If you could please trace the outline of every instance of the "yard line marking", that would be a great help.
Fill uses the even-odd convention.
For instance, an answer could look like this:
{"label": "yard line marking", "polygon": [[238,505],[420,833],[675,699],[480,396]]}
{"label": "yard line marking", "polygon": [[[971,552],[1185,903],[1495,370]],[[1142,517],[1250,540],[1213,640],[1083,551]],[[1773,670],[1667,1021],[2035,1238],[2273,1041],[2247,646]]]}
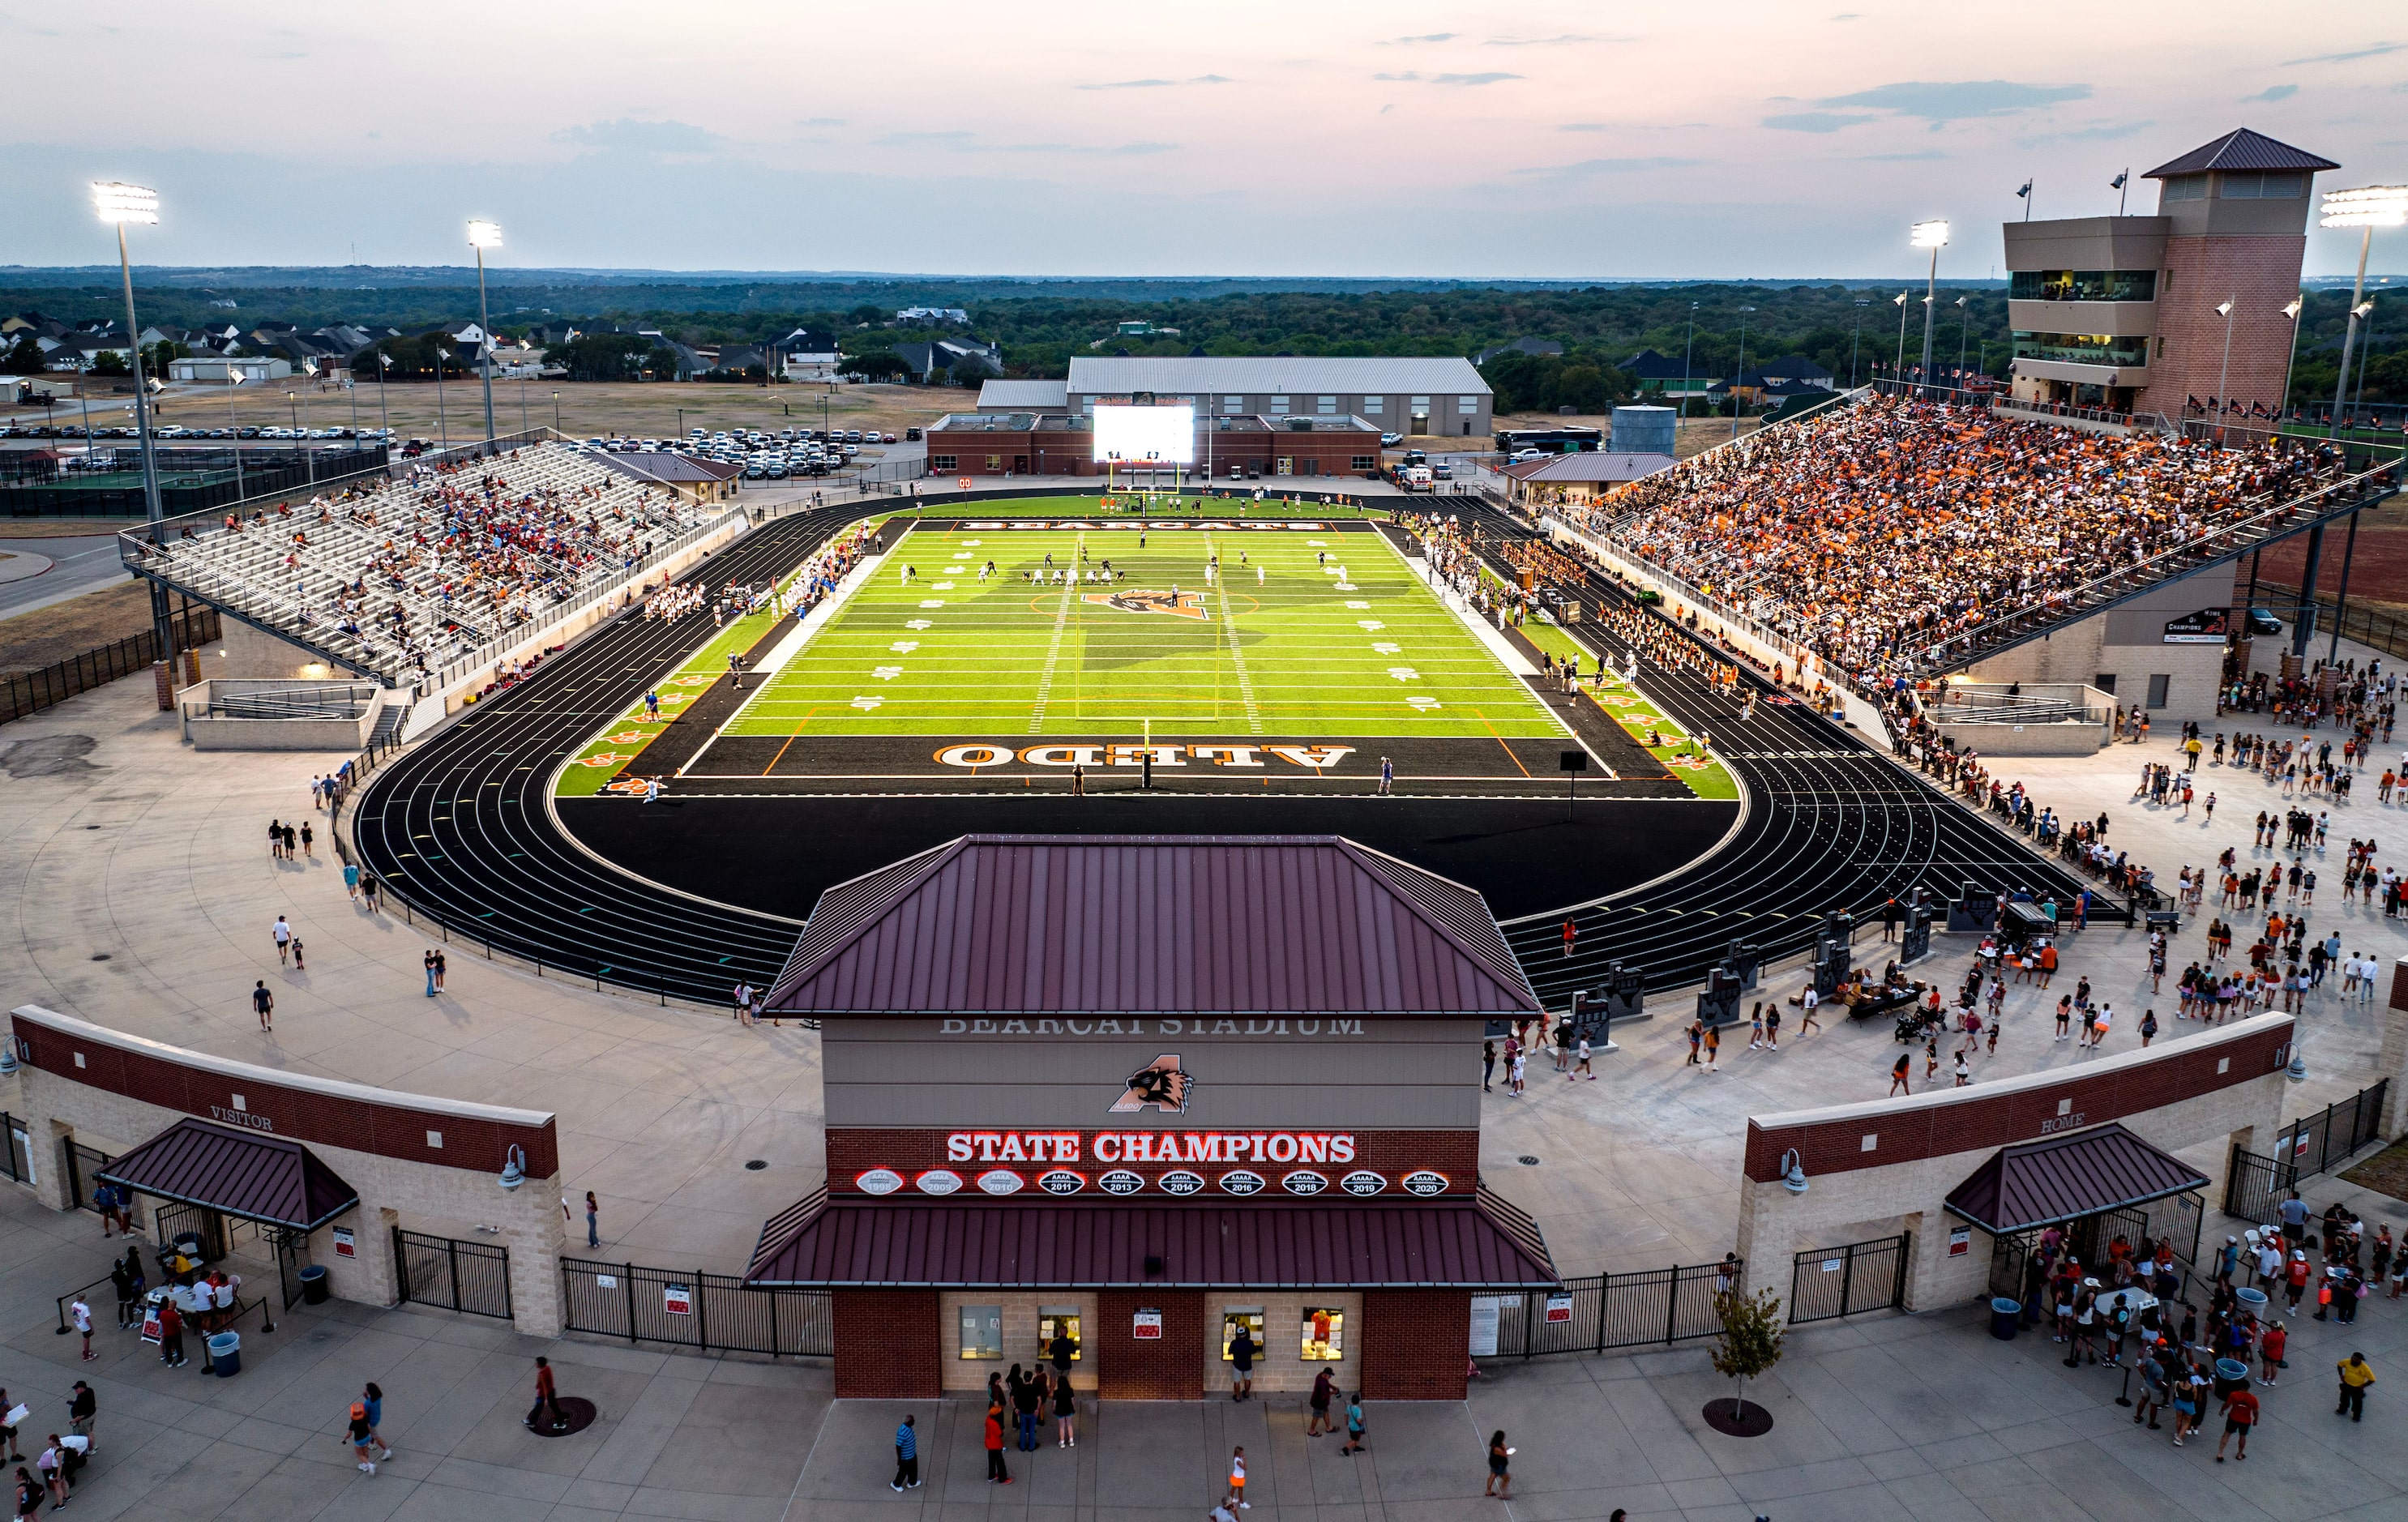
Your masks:
{"label": "yard line marking", "polygon": [[[796,739],[800,738],[803,730],[799,726],[787,739],[771,761],[759,775],[767,776],[771,773]],[[802,723],[807,725],[819,710],[815,706],[806,711]]]}
{"label": "yard line marking", "polygon": [[[1027,730],[1031,734],[1040,733],[1062,644],[1073,601],[1072,583],[1066,583],[1061,594],[1055,620],[1046,656],[1040,669],[1037,696]],[[1083,533],[1076,538],[1069,563],[1076,567],[1083,551]]]}
{"label": "yard line marking", "polygon": [[[1226,634],[1231,659],[1251,733],[1263,734],[1265,730],[1240,643],[1231,603],[1226,589],[1226,575],[1215,576],[1215,585],[1220,594],[1224,625]],[[1217,547],[1209,536],[1206,544],[1208,554],[1217,555]]]}

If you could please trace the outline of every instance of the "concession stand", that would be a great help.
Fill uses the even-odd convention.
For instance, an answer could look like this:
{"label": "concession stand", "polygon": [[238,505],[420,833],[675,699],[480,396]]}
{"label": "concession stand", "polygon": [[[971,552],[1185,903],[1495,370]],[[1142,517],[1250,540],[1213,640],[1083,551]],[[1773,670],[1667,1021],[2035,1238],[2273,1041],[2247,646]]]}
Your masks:
{"label": "concession stand", "polygon": [[1464,1391],[1472,1296],[1555,1288],[1560,1281],[1531,1218],[1484,1187],[1479,1175],[1480,1046],[1488,1021],[1541,1017],[1541,1011],[1479,893],[1339,837],[967,836],[827,890],[767,1003],[771,1012],[822,1023],[827,1185],[766,1224],[746,1282],[831,1289],[838,1397],[920,1398],[982,1390],[991,1372],[1039,1363],[1060,1336],[1075,1346],[1072,1384],[1108,1398],[1192,1400],[1227,1385],[1230,1339],[1244,1326],[1258,1346],[1257,1390],[1305,1390],[1325,1366],[1372,1399],[1458,1399]]}

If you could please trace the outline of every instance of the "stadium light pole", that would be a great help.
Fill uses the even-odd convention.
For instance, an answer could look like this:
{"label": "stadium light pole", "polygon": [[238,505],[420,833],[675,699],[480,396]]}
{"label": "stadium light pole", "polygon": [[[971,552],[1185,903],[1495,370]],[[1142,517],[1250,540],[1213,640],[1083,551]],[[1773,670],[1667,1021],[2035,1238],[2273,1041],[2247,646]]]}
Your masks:
{"label": "stadium light pole", "polygon": [[[2219,409],[2219,417],[2229,416],[2230,399],[2226,393],[2229,377],[2229,363],[2233,323],[2232,318],[2236,306],[2235,299],[2229,298],[2214,309],[2225,319],[2227,327],[2219,373],[2219,381],[2215,399]],[[2219,441],[2223,436],[2223,426],[2219,423],[2218,433]]]}
{"label": "stadium light pole", "polygon": [[1902,289],[1897,297],[1893,298],[1894,304],[1899,308],[1899,326],[1896,355],[1894,359],[1893,375],[1894,383],[1902,385],[1903,355],[1903,343],[1906,323],[1906,307],[1909,292]]}
{"label": "stadium light pole", "polygon": [[1743,396],[1745,317],[1756,309],[1752,307],[1743,306],[1738,309],[1742,318],[1740,326],[1738,362],[1733,381],[1732,399],[1734,409],[1732,438],[1735,441],[1740,437],[1740,423],[1743,409]]}
{"label": "stadium light pole", "polygon": [[471,220],[467,224],[468,241],[476,252],[480,295],[480,368],[481,377],[486,441],[490,446],[495,436],[491,392],[493,335],[490,328],[484,270],[484,250],[501,246],[501,233],[497,225],[488,221]]}
{"label": "stadium light pole", "polygon": [[230,356],[225,360],[228,389],[229,418],[237,478],[237,502],[247,495],[240,447],[239,426],[235,405],[235,393],[243,380],[235,360]]}
{"label": "stadium light pole", "polygon": [[2398,227],[2408,223],[2408,185],[2363,187],[2325,193],[2320,225],[2327,228],[2356,227],[2362,229],[2361,247],[2351,300],[2351,310],[2340,363],[2329,438],[2339,438],[2342,407],[2347,394],[2349,364],[2359,319],[2358,310],[2364,299],[2364,280],[2372,231],[2377,227]]}
{"label": "stadium light pole", "polygon": [[2375,337],[2371,319],[2375,306],[2375,300],[2371,296],[2352,314],[2366,321],[2368,328],[2367,340],[2359,349],[2359,371],[2351,404],[2353,420],[2363,407],[2363,388],[2368,362]]}
{"label": "stadium light pole", "polygon": [[448,415],[446,411],[444,395],[443,361],[451,356],[449,352],[443,350],[437,345],[435,351],[438,393],[438,431],[442,449],[448,452]]}
{"label": "stadium light pole", "polygon": [[1920,375],[1921,388],[1927,395],[1930,389],[1936,295],[1936,273],[1938,251],[1948,242],[1949,223],[1944,220],[1932,220],[1914,224],[1911,230],[1912,246],[1930,250],[1930,260],[1925,301],[1926,320]]}
{"label": "stadium light pole", "polygon": [[1963,387],[1963,364],[1967,344],[1970,294],[1960,295],[1954,304],[1959,309],[1960,326],[1960,346],[1959,364],[1956,377],[1959,390]]}
{"label": "stadium light pole", "polygon": [[1858,371],[1858,352],[1860,340],[1862,318],[1865,310],[1870,304],[1869,298],[1859,298],[1855,301],[1856,311],[1855,325],[1852,332],[1850,391],[1856,389]]}
{"label": "stadium light pole", "polygon": [[[386,378],[393,361],[390,354],[380,349],[377,353],[379,366],[380,431],[390,436],[389,416],[386,402]],[[389,436],[384,441],[389,451],[391,446]]]}
{"label": "stadium light pole", "polygon": [[2279,436],[2282,430],[2283,412],[2287,409],[2292,377],[2295,367],[2297,347],[2304,303],[2304,292],[2296,292],[2292,300],[2280,309],[2293,324],[2293,336],[2287,351],[2286,375],[2281,396],[2275,409],[2274,432]]}
{"label": "stadium light pole", "polygon": [[[132,351],[138,435],[143,473],[146,513],[152,545],[164,547],[165,536],[155,455],[130,273],[130,257],[125,231],[127,223],[157,224],[158,196],[152,189],[119,182],[93,182],[91,187],[98,217],[115,227],[121,257],[121,273],[128,323],[128,339]],[[175,653],[174,632],[166,591],[162,582],[150,581],[150,597],[158,659],[171,662]]]}
{"label": "stadium light pole", "polygon": [[1680,416],[1681,420],[1685,421],[1686,404],[1690,395],[1692,380],[1691,361],[1694,346],[1694,331],[1696,316],[1699,304],[1693,302],[1690,306],[1686,339],[1684,343],[1684,389],[1682,394]]}

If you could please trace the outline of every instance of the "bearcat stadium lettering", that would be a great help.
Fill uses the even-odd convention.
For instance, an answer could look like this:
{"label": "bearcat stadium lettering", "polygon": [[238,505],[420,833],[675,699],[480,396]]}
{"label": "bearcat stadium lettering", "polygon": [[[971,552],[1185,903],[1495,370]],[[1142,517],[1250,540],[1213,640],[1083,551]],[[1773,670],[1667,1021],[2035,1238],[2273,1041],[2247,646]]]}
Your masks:
{"label": "bearcat stadium lettering", "polygon": [[1077,1162],[1089,1158],[1101,1163],[1348,1163],[1355,1159],[1355,1137],[1351,1133],[1108,1130],[1085,1133],[1078,1131],[957,1131],[947,1135],[948,1162]]}

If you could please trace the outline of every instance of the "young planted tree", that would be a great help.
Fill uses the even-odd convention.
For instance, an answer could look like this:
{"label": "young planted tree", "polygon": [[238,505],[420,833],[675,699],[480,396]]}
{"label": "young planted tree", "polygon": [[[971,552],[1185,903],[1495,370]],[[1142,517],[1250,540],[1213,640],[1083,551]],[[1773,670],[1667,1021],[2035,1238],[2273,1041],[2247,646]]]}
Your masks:
{"label": "young planted tree", "polygon": [[1734,1289],[1716,1295],[1715,1301],[1720,1326],[1711,1361],[1716,1371],[1738,1382],[1731,1402],[1731,1420],[1736,1426],[1742,1418],[1744,1384],[1768,1374],[1781,1359],[1784,1333],[1779,1297],[1769,1288],[1753,1297],[1743,1296]]}

